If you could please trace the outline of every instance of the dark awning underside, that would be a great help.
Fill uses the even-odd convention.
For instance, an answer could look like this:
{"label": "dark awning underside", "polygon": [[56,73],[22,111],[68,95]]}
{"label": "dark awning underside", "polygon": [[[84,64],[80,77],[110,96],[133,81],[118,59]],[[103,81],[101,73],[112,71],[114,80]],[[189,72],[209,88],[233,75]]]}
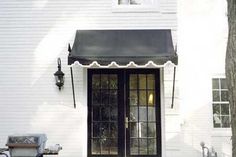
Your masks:
{"label": "dark awning underside", "polygon": [[72,50],[68,57],[68,64],[70,65],[77,61],[83,65],[88,65],[95,61],[101,65],[107,65],[111,63],[111,62],[115,62],[119,65],[128,65],[131,61],[139,65],[143,65],[150,61],[151,61],[157,65],[162,65],[169,61],[177,65],[177,55],[174,50],[172,41],[171,30],[77,30],[76,35]]}

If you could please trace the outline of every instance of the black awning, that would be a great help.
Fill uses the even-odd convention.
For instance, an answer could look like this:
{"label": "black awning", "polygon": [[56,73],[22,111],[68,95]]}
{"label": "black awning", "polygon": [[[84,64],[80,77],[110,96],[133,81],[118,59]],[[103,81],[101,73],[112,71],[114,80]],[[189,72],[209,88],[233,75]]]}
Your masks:
{"label": "black awning", "polygon": [[174,50],[171,33],[171,30],[77,30],[75,39],[72,50],[68,57],[68,64],[70,65],[77,61],[83,65],[88,65],[95,61],[96,61],[101,65],[107,65],[111,63],[111,62],[115,62],[120,65],[127,65],[132,61],[139,65],[145,65],[149,60],[158,65],[162,65],[168,61],[170,61],[177,65],[178,57]]}

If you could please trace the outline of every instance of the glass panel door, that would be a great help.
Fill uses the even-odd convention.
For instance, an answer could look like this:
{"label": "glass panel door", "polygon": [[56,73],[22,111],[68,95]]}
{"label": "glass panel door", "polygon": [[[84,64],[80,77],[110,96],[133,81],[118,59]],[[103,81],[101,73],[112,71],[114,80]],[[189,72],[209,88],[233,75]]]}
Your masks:
{"label": "glass panel door", "polygon": [[159,90],[156,78],[157,78],[155,73],[146,71],[140,71],[142,72],[131,70],[127,75],[127,94],[128,98],[126,110],[126,114],[128,122],[127,135],[127,156],[156,156],[160,153],[160,149],[158,149],[160,146],[157,140],[160,140],[160,129],[157,136],[157,127],[161,128],[160,127],[160,117],[155,115],[160,112],[160,108],[158,109],[156,101],[157,96],[156,95]]}
{"label": "glass panel door", "polygon": [[118,78],[117,74],[105,74],[99,73],[101,74],[93,74],[92,76],[91,103],[90,107],[91,111],[90,124],[90,138],[89,140],[91,144],[91,155],[105,155],[109,156],[118,154],[118,97]]}
{"label": "glass panel door", "polygon": [[88,77],[88,157],[146,157],[150,156],[161,157],[161,136],[160,113],[160,95],[159,74],[159,70],[135,69],[130,70],[126,69],[106,70],[89,70]]}

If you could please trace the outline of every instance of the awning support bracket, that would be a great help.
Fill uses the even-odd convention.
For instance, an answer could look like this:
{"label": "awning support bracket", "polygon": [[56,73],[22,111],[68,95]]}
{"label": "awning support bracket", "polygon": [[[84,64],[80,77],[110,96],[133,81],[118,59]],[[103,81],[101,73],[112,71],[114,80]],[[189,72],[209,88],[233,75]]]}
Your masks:
{"label": "awning support bracket", "polygon": [[171,109],[173,109],[174,105],[175,89],[175,81],[176,71],[176,67],[174,67],[173,81],[172,95],[172,98]]}
{"label": "awning support bracket", "polygon": [[72,86],[73,98],[74,108],[76,108],[75,94],[74,87],[73,73],[72,67],[70,67],[71,77]]}
{"label": "awning support bracket", "polygon": [[[73,72],[73,70],[71,66],[70,68],[71,76],[72,88],[73,98],[74,108],[76,108],[75,94],[74,85]],[[68,50],[69,54],[70,54],[72,50],[71,51],[71,47],[69,43],[68,45]]]}

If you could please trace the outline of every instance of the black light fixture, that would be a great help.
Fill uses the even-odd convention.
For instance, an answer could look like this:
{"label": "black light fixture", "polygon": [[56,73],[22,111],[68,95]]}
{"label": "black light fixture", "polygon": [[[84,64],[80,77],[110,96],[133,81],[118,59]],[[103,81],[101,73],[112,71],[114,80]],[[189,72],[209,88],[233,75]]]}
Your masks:
{"label": "black light fixture", "polygon": [[61,89],[61,88],[64,84],[64,74],[61,70],[61,60],[59,57],[57,61],[58,65],[58,71],[57,71],[54,73],[56,84],[59,88],[60,91]]}

